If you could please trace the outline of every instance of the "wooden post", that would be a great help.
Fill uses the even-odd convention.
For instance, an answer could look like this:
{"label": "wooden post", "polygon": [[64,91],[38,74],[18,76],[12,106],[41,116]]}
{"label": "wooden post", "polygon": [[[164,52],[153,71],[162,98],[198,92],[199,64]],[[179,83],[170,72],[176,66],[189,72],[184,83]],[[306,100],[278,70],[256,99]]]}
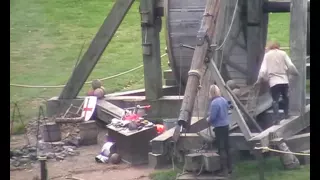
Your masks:
{"label": "wooden post", "polygon": [[246,32],[247,42],[246,40],[247,48],[247,62],[248,72],[249,70],[247,77],[247,84],[252,84],[256,81],[259,69],[259,65],[262,60],[264,54],[265,42],[263,42],[264,38],[262,38],[264,32],[263,30],[264,24],[263,26],[264,20],[263,5],[265,1],[266,0],[247,0],[247,25]]}
{"label": "wooden post", "polygon": [[114,5],[109,14],[100,28],[95,37],[92,41],[88,49],[75,69],[59,97],[59,99],[74,99],[78,94],[98,61],[121,23],[127,12],[130,8],[134,1],[135,0],[117,0]]}
{"label": "wooden post", "polygon": [[157,17],[155,10],[156,4],[156,0],[141,0],[140,3],[141,25],[142,27],[142,45],[143,53],[144,73],[145,93],[146,99],[151,100],[156,100],[162,96],[162,71],[161,67],[160,46],[160,41],[159,34],[161,30],[161,17]]}
{"label": "wooden post", "polygon": [[303,116],[305,112],[306,100],[306,52],[307,44],[306,46],[307,38],[307,8],[308,0],[291,0],[291,10],[290,33],[290,53],[293,64],[294,64],[299,72],[300,76],[298,78],[294,78],[290,86],[290,106],[289,113],[293,115],[299,115]]}
{"label": "wooden post", "polygon": [[210,45],[214,34],[216,23],[216,19],[219,11],[220,5],[219,6],[220,0],[207,0],[206,6],[203,19],[199,30],[197,36],[197,45],[194,52],[191,64],[190,70],[188,73],[188,79],[180,113],[178,120],[178,124],[186,129],[190,124],[191,118],[196,96],[198,91],[198,88],[200,84],[200,80],[204,72],[202,71],[204,64],[205,66],[205,61],[207,54],[208,49]]}
{"label": "wooden post", "polygon": [[48,173],[46,163],[46,157],[39,157],[40,165],[41,180],[47,180],[48,178]]}

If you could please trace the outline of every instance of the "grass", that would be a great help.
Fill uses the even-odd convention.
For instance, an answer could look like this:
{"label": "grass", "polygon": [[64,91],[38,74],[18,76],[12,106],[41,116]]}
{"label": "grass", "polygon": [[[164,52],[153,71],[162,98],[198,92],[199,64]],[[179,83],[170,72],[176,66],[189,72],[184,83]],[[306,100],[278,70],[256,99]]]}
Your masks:
{"label": "grass", "polygon": [[[85,41],[84,51],[86,50],[113,5],[114,0],[57,0],[53,1],[39,0],[10,0],[10,82],[16,84],[39,85],[62,85],[66,83],[72,72],[82,45]],[[106,77],[125,71],[138,66],[142,63],[142,59],[140,17],[138,9],[139,4],[137,0],[129,11],[109,45],[88,79],[89,80]],[[13,102],[17,102],[20,108],[23,120],[29,120],[37,115],[39,106],[48,98],[59,95],[61,88],[24,88],[10,86],[10,100],[11,114],[13,109]],[[131,89],[143,88],[143,68],[138,70],[114,79],[103,82],[107,92],[121,91]],[[269,39],[275,39],[279,40],[282,46],[288,46],[289,42],[289,14],[270,14]],[[164,29],[161,33],[161,52],[163,55],[165,46]],[[19,133],[23,129],[19,123],[15,123],[14,132]],[[84,95],[89,88],[88,84],[82,88],[80,95]],[[167,57],[163,57],[162,68],[167,68]],[[16,122],[18,118],[14,118]]]}
{"label": "grass", "polygon": [[[265,173],[265,179],[268,180],[303,180],[310,179],[310,165],[303,166],[298,170],[284,170],[278,158],[271,158],[266,160],[264,171]],[[255,180],[259,179],[257,161],[245,161],[247,162],[242,162],[237,164],[234,171],[234,179],[241,180]],[[153,180],[175,180],[178,173],[179,172],[171,170],[167,170],[165,171],[159,171],[151,174],[150,177]]]}
{"label": "grass", "polygon": [[[54,1],[38,0],[12,0],[10,3],[10,16],[11,20],[10,27],[11,31],[10,38],[10,83],[36,85],[58,85],[65,84],[70,76],[83,43],[85,42],[84,51],[85,51],[113,5],[114,1],[108,0],[92,0],[88,1],[82,0],[58,0]],[[142,63],[141,35],[140,26],[140,17],[138,9],[139,4],[135,2],[98,63],[90,76],[88,80],[106,77],[125,71],[138,66]],[[12,102],[18,102],[23,118],[27,120],[35,116],[37,112],[39,105],[43,103],[45,99],[59,95],[61,88],[23,88],[10,86],[10,95],[11,111],[13,106]],[[119,78],[109,80],[103,83],[108,93],[129,89],[143,88],[143,68],[131,73],[124,75]],[[164,37],[164,31],[161,34],[161,53],[164,53],[165,44]],[[81,92],[82,96],[89,89],[89,85],[85,85]],[[165,66],[167,58],[165,57],[163,61]]]}

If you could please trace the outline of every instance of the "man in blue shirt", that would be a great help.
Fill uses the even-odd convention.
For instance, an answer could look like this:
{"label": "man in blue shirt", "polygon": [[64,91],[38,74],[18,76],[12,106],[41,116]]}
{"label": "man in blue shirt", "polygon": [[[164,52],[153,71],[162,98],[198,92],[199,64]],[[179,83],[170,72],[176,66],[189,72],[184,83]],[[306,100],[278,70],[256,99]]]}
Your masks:
{"label": "man in blue shirt", "polygon": [[218,148],[218,153],[220,156],[221,169],[219,173],[219,174],[226,175],[231,173],[232,171],[232,166],[231,159],[229,153],[229,118],[228,120],[229,105],[228,101],[223,97],[222,98],[220,90],[216,85],[212,85],[210,88],[209,93],[211,100],[209,115],[208,119],[207,119],[210,125],[214,127],[213,131],[215,132],[215,138]]}

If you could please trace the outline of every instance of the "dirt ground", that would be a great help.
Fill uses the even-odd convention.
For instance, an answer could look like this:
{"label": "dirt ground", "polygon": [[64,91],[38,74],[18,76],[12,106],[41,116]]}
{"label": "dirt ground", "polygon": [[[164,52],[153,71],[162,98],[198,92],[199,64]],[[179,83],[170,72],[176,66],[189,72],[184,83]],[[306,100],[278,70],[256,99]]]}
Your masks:
{"label": "dirt ground", "polygon": [[[104,164],[96,163],[94,157],[99,153],[104,141],[104,135],[107,134],[103,131],[100,131],[98,139],[98,145],[88,146],[79,147],[80,155],[76,156],[66,157],[66,159],[60,162],[55,160],[48,160],[47,166],[48,168],[49,179],[62,180],[68,179],[81,180],[117,180],[115,179],[124,180],[149,180],[149,174],[154,171],[154,170],[147,167],[147,165],[138,167],[132,167],[124,163],[118,165]],[[40,173],[39,162],[26,167],[22,169],[11,169],[10,174],[10,179],[15,180],[31,180],[37,176],[40,177]],[[13,147],[19,147],[25,145],[26,141],[23,135],[17,136],[12,136],[10,145],[13,149]]]}

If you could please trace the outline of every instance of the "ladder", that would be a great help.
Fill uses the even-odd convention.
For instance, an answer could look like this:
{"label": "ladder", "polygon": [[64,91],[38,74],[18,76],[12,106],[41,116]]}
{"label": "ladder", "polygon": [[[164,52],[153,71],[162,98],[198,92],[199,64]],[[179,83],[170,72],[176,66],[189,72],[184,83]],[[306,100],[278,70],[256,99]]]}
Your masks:
{"label": "ladder", "polygon": [[260,91],[261,86],[258,84],[259,85],[252,86],[252,87],[249,92],[247,101],[246,106],[247,112],[248,110],[249,115],[255,119],[256,114],[256,110],[258,102],[258,99]]}

